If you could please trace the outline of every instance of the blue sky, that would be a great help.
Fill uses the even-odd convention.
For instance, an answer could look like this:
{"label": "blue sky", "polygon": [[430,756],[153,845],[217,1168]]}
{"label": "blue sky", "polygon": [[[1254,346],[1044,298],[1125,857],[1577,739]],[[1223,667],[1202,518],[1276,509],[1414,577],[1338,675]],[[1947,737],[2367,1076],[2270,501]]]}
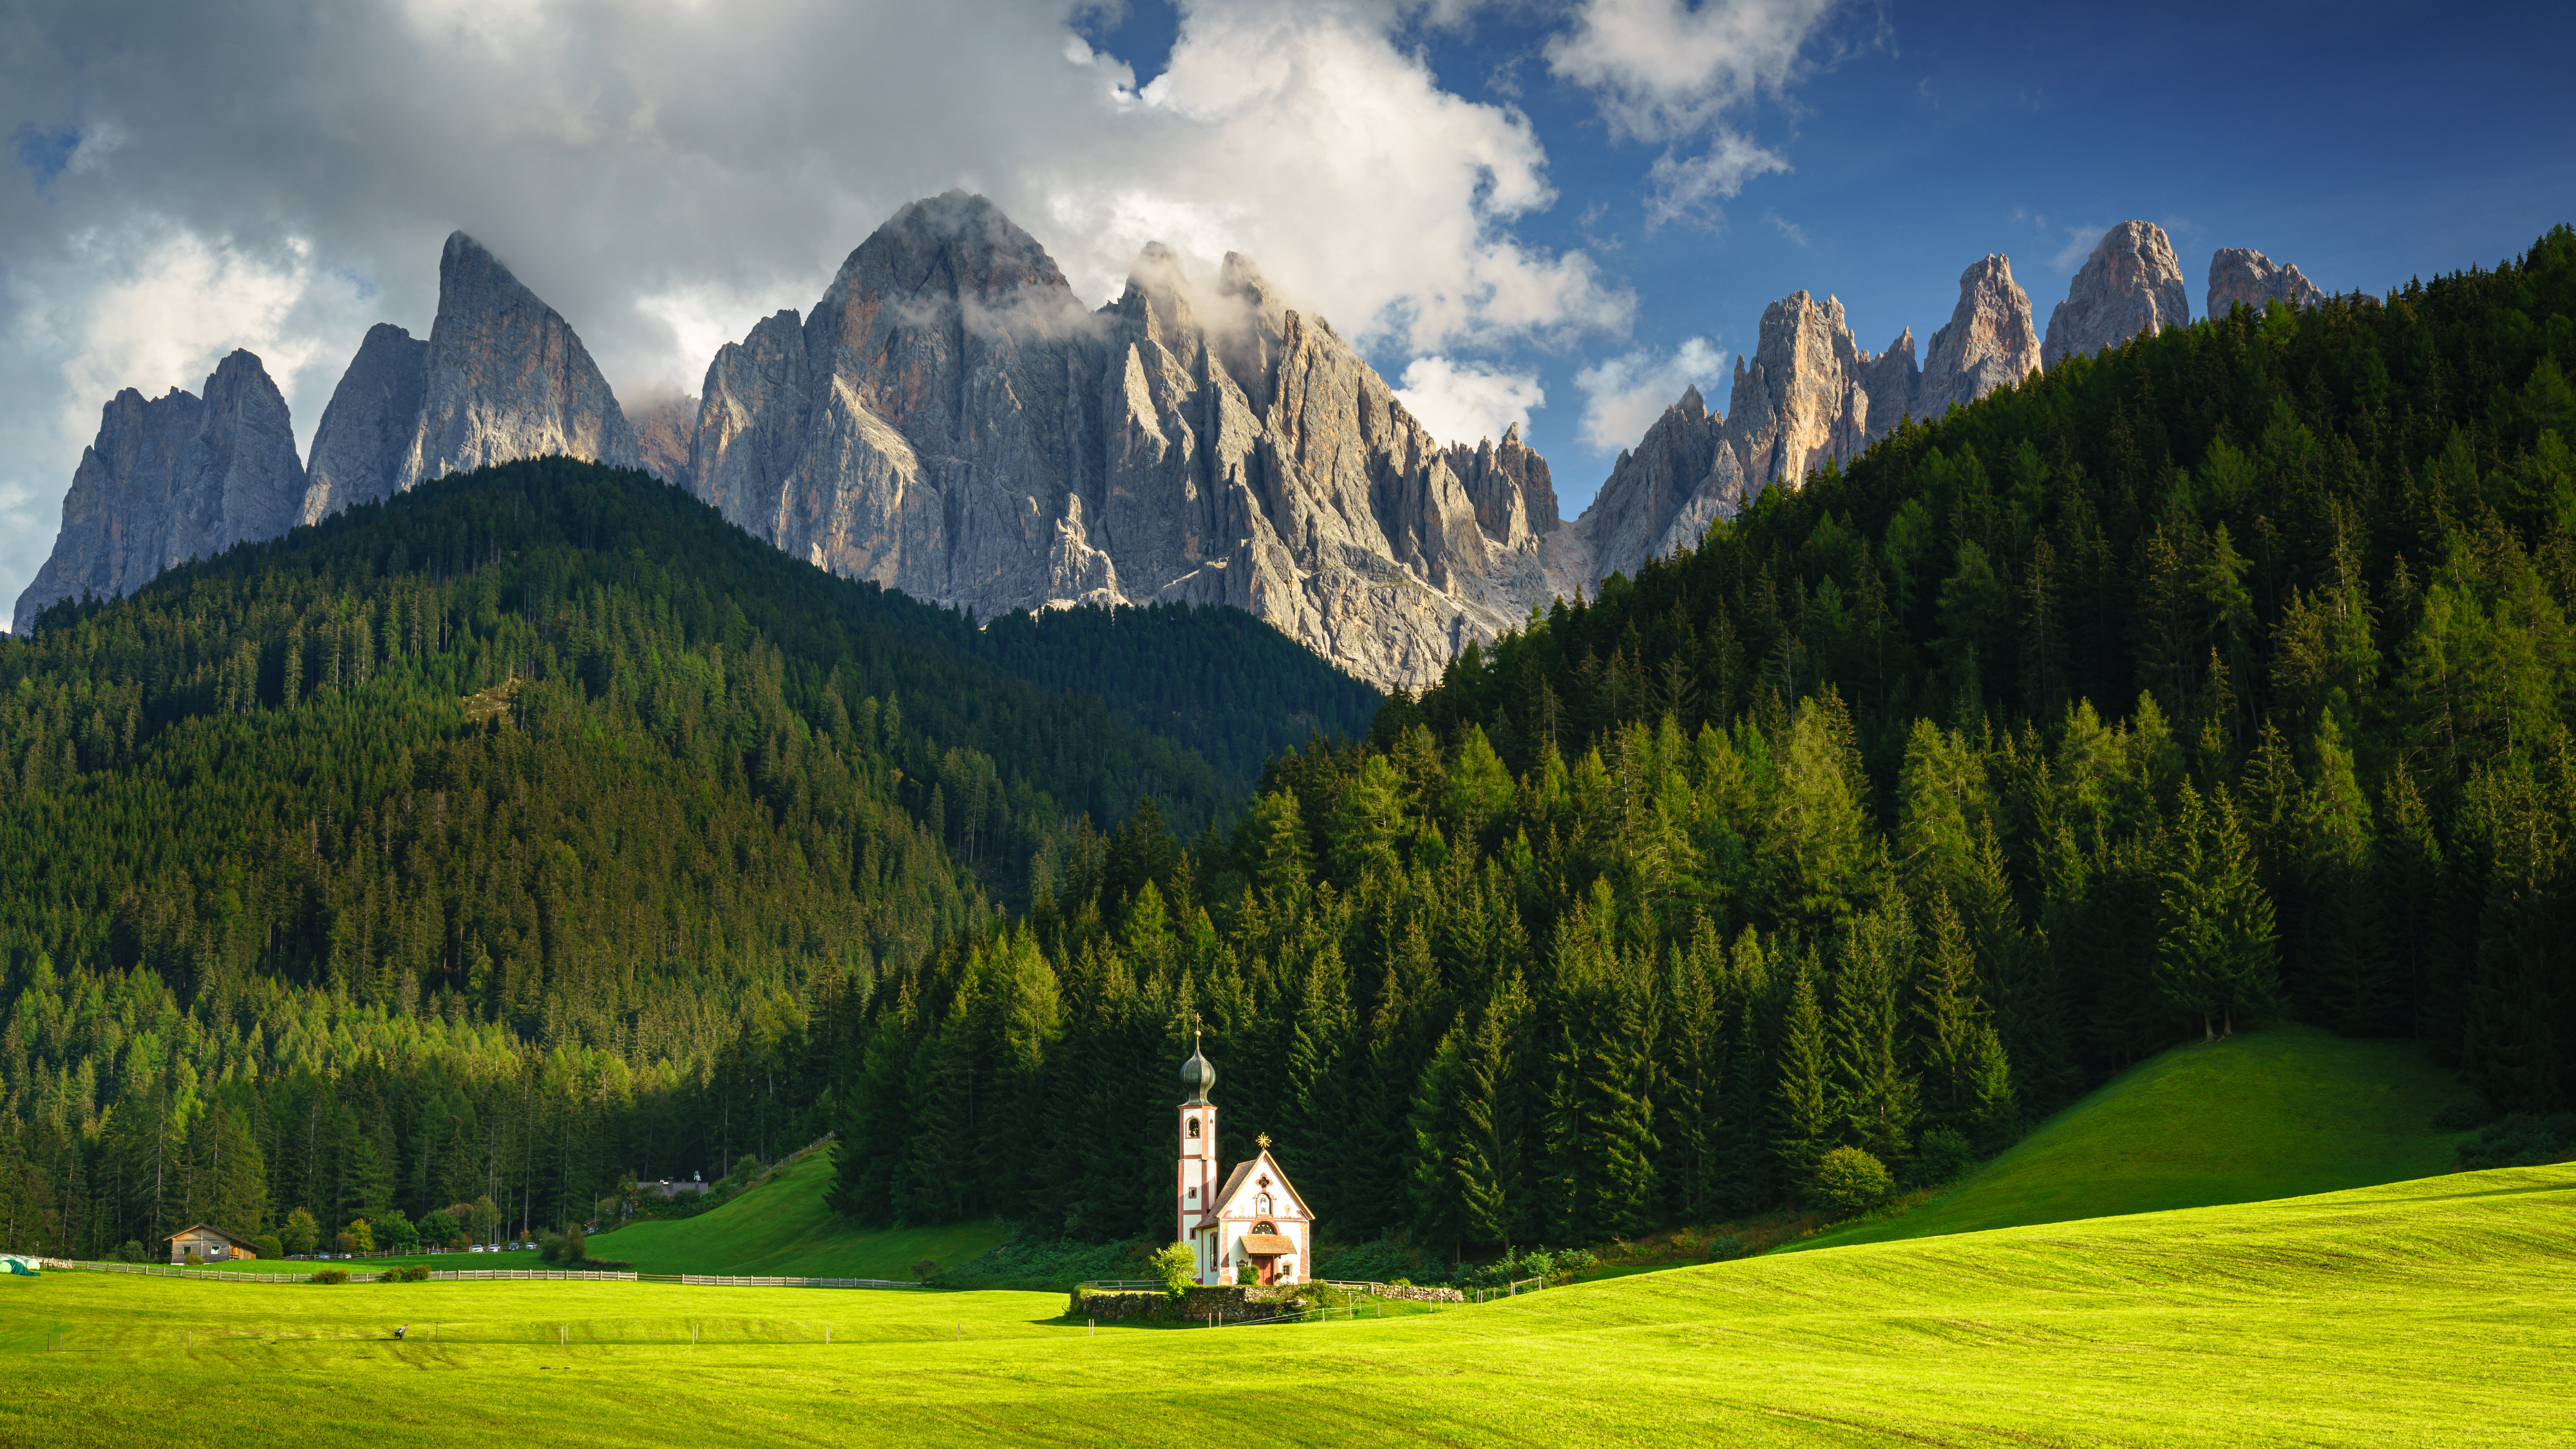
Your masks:
{"label": "blue sky", "polygon": [[[2576,6],[2245,4],[2165,6],[1897,4],[1839,10],[1805,46],[1799,74],[1726,119],[1786,162],[1697,218],[1648,225],[1649,169],[1665,145],[1612,137],[1593,91],[1551,74],[1544,48],[1561,29],[1552,11],[1529,9],[1410,31],[1447,90],[1524,109],[1546,151],[1555,205],[1513,221],[1520,239],[1553,250],[1583,249],[1640,299],[1628,345],[1662,357],[1703,336],[1726,356],[1751,345],[1762,307],[1796,289],[1840,296],[1862,347],[1879,350],[1910,325],[1919,345],[1949,317],[1962,268],[1991,251],[2008,255],[2043,328],[2092,239],[2124,218],[2155,220],[2171,234],[2198,315],[2211,251],[2249,246],[2300,268],[2328,291],[2385,291],[2409,278],[2512,257],[2554,222],[2576,220],[2576,128],[2567,58],[2576,52]],[[1621,350],[1619,339],[1595,337],[1569,348],[1505,347],[1484,355],[1537,373],[1546,395],[1527,432],[1551,460],[1570,515],[1591,497],[1612,457],[1583,440],[1579,370]],[[1096,37],[1147,77],[1170,47],[1178,15],[1169,5],[1139,3]],[[1401,347],[1375,346],[1373,360],[1393,378],[1408,360]]]}
{"label": "blue sky", "polygon": [[1047,245],[1087,301],[1108,302],[1146,240],[1171,244],[1205,280],[1228,249],[1254,256],[1292,304],[1328,316],[1446,436],[1467,439],[1524,412],[1570,516],[1588,502],[1617,453],[1695,375],[1714,406],[1765,305],[1799,288],[1840,297],[1865,348],[1945,322],[1964,266],[2006,253],[2042,324],[2099,231],[2134,216],[2170,230],[2197,309],[2212,249],[2252,246],[2341,291],[2508,258],[2576,208],[2565,60],[2576,48],[2576,5],[1951,6],[1860,0],[915,0],[348,0],[317,26],[307,0],[21,0],[0,63],[0,604],[16,596],[50,549],[71,473],[115,390],[193,388],[235,346],[261,355],[306,440],[368,325],[430,326],[440,243],[452,227],[476,234],[569,319],[629,404],[694,392],[715,349],[779,307],[810,307],[847,252],[906,201],[959,186],[989,194]]}

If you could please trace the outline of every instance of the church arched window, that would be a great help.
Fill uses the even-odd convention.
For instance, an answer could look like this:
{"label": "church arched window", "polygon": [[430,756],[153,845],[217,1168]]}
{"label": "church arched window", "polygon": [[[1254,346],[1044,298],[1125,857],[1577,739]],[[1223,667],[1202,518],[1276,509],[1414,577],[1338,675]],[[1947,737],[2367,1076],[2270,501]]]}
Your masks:
{"label": "church arched window", "polygon": [[1201,1135],[1201,1120],[1195,1117],[1187,1119],[1186,1137],[1190,1139],[1198,1139]]}
{"label": "church arched window", "polygon": [[1275,1224],[1266,1220],[1256,1222],[1251,1230],[1255,1234],[1276,1234],[1277,1230]]}
{"label": "church arched window", "polygon": [[1273,1210],[1271,1194],[1263,1192],[1256,1196],[1254,1203],[1256,1213],[1267,1215]]}

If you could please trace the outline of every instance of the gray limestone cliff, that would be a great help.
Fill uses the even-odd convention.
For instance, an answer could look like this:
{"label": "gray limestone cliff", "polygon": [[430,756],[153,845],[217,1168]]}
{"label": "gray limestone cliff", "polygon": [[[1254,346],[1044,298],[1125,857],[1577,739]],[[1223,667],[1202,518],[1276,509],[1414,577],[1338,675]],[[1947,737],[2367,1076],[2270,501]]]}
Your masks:
{"label": "gray limestone cliff", "polygon": [[2041,367],[2041,345],[2028,295],[2014,281],[2007,257],[1992,254],[1962,272],[1959,299],[1950,322],[1933,334],[1923,378],[1920,414],[1935,420],[1955,405],[1964,405],[2001,387],[2018,383]]}
{"label": "gray limestone cliff", "polygon": [[425,384],[420,418],[396,481],[401,489],[444,474],[527,458],[560,455],[622,467],[641,466],[636,437],[604,378],[567,322],[526,287],[481,244],[459,230],[448,237],[441,258],[439,307],[427,347]]}
{"label": "gray limestone cliff", "polygon": [[1476,507],[1479,524],[1492,536],[1510,545],[1561,527],[1558,502],[1546,460],[1522,441],[1517,422],[1508,426],[1501,441],[1487,439],[1472,447],[1462,443],[1452,444],[1445,455],[1447,463]]}
{"label": "gray limestone cliff", "polygon": [[301,521],[310,523],[355,504],[378,501],[399,492],[402,467],[418,427],[425,386],[428,343],[391,324],[372,326],[336,388],[313,437],[308,464],[309,486],[301,507]]}
{"label": "gray limestone cliff", "polygon": [[2089,355],[2190,321],[2186,285],[2169,239],[2160,226],[2133,219],[2113,228],[2099,241],[2071,283],[2068,298],[2053,309],[2042,347],[2042,365],[2053,366],[2068,356]]}
{"label": "gray limestone cliff", "polygon": [[636,435],[640,466],[667,483],[686,485],[689,455],[700,405],[697,396],[667,395],[649,400],[628,411]]}
{"label": "gray limestone cliff", "polygon": [[2220,248],[2212,255],[2206,295],[2205,316],[2221,319],[2240,302],[2259,314],[2271,300],[2280,300],[2294,309],[2321,305],[2326,295],[2294,265],[2276,265],[2260,251],[2242,248]]}
{"label": "gray limestone cliff", "polygon": [[1618,461],[1582,518],[1541,542],[1546,575],[1555,591],[1567,592],[1696,542],[1710,524],[1734,513],[1766,486],[1795,486],[1826,463],[1845,463],[1891,432],[1904,417],[1930,418],[2023,379],[2038,368],[2040,349],[2028,297],[2013,281],[2008,259],[1993,254],[1965,270],[1952,320],[1933,335],[1927,361],[1918,369],[1914,334],[1907,327],[1884,353],[1859,348],[1838,300],[1797,292],[1765,309],[1752,356],[1738,358],[1726,414],[1710,411],[1694,385]]}
{"label": "gray limestone cliff", "polygon": [[1722,417],[1710,411],[1694,384],[1652,424],[1634,448],[1623,452],[1584,515],[1547,546],[1548,560],[1564,591],[1591,586],[1612,571],[1634,573],[1638,565],[1681,544],[1694,542],[1710,521],[1735,507],[1743,494],[1741,464],[1725,439]]}
{"label": "gray limestone cliff", "polygon": [[1088,312],[1042,247],[984,198],[954,192],[908,205],[855,250],[809,316],[779,312],[719,351],[706,373],[689,464],[689,486],[733,520],[800,559],[985,615],[1085,601],[1224,603],[1247,609],[1351,672],[1385,686],[1422,687],[1470,640],[1489,639],[1547,596],[1537,546],[1557,515],[1545,464],[1514,435],[1466,454],[1439,446],[1324,320],[1287,308],[1248,260],[1229,255],[1213,285],[1196,284],[1167,250],[1147,247],[1117,301]]}
{"label": "gray limestone cliff", "polygon": [[128,594],[170,566],[221,552],[237,543],[281,536],[296,524],[306,484],[286,403],[255,354],[236,350],[206,380],[203,397],[176,389],[157,401],[123,389],[103,408],[101,430],[80,461],[64,502],[62,525],[50,557],[16,603],[12,629],[26,633],[41,610],[64,599]]}
{"label": "gray limestone cliff", "polygon": [[1908,416],[1923,414],[1926,376],[1917,365],[1913,333],[1906,328],[1883,354],[1858,347],[1839,301],[1799,291],[1765,308],[1752,357],[1738,357],[1725,414],[1710,411],[1694,385],[1616,463],[1591,505],[1575,523],[1541,543],[1546,575],[1554,592],[1566,593],[1696,542],[1711,523],[1734,513],[1767,485],[1795,486],[1816,468],[1849,461]]}
{"label": "gray limestone cliff", "polygon": [[[389,498],[427,478],[530,457],[562,455],[619,466],[648,466],[644,451],[608,385],[570,325],[475,240],[461,231],[450,234],[442,251],[438,310],[429,339],[415,339],[403,328],[381,323],[371,328],[337,386],[313,438],[301,522],[314,522],[350,506]],[[659,459],[662,469],[684,463],[694,404],[676,410],[684,420],[664,422]]]}

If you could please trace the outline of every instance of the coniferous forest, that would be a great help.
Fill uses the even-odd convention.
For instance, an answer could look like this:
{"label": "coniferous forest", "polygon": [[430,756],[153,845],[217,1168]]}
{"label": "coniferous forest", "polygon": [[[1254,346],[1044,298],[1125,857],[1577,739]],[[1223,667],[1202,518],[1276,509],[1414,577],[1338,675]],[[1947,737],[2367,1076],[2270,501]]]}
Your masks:
{"label": "coniferous forest", "polygon": [[1397,1232],[1445,1251],[1576,1243],[1796,1201],[1838,1147],[1919,1177],[1996,1147],[2120,1067],[2177,1042],[2282,1017],[2423,1042],[2496,1111],[2564,1111],[2576,1089],[2576,734],[2575,236],[2561,227],[2518,262],[2298,311],[2240,312],[2053,368],[1759,502],[1690,549],[1552,610],[1368,717],[1367,693],[1246,620],[1205,610],[973,622],[796,565],[659,484],[569,463],[524,464],[448,482],[167,576],[131,599],[62,608],[0,651],[0,911],[9,1003],[0,1034],[0,1228],[9,1244],[95,1253],[205,1217],[252,1227],[493,1198],[515,1222],[567,1222],[625,1175],[683,1175],[840,1133],[836,1207],[870,1224],[1003,1215],[1041,1233],[1102,1241],[1168,1233],[1174,1071],[1197,1023],[1218,1066],[1228,1156],[1265,1131],[1338,1242]]}
{"label": "coniferous forest", "polygon": [[[973,621],[786,560],[677,491],[638,475],[549,460],[449,480],[166,576],[132,599],[54,609],[31,639],[0,644],[0,934],[8,954],[1,1227],[17,1243],[102,1253],[201,1220],[267,1226],[299,1207],[327,1226],[398,1207],[411,1217],[489,1195],[513,1224],[578,1217],[624,1174],[716,1177],[740,1154],[774,1157],[815,1137],[835,1053],[811,1033],[954,940],[973,939],[1095,847],[1088,826],[1151,799],[1180,827],[1212,825],[1257,779],[1260,755],[1312,732],[1361,732],[1380,696],[1230,610],[1158,608]],[[1093,686],[1031,677],[1069,657],[1088,662]]]}

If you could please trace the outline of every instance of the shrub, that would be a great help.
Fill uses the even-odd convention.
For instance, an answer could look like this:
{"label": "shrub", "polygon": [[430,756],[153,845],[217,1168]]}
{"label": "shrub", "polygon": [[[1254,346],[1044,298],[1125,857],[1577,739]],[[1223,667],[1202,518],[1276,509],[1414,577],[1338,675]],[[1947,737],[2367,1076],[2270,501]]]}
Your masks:
{"label": "shrub", "polygon": [[1864,1150],[1846,1146],[1827,1151],[1817,1164],[1815,1186],[1817,1194],[1825,1203],[1853,1212],[1865,1211],[1886,1200],[1894,1192],[1895,1182],[1879,1159]]}
{"label": "shrub", "polygon": [[342,1248],[341,1251],[372,1252],[377,1248],[372,1224],[364,1216],[352,1220],[344,1230],[342,1236],[343,1240],[354,1242],[354,1248]]}
{"label": "shrub", "polygon": [[1744,1250],[1740,1238],[1730,1235],[1718,1235],[1711,1238],[1706,1246],[1705,1257],[1707,1261],[1726,1261],[1742,1256]]}
{"label": "shrub", "polygon": [[2547,1117],[2514,1114],[2488,1124],[2459,1148],[2460,1165],[2471,1170],[2547,1164],[2576,1156],[2576,1113],[2562,1113]]}
{"label": "shrub", "polygon": [[184,1266],[202,1266],[202,1260],[197,1250],[192,1247],[184,1250]]}
{"label": "shrub", "polygon": [[310,1254],[319,1240],[319,1226],[308,1210],[298,1206],[287,1215],[281,1235],[285,1248],[290,1255]]}
{"label": "shrub", "polygon": [[926,1282],[940,1270],[936,1260],[924,1259],[915,1263],[911,1270],[913,1277],[918,1281]]}
{"label": "shrub", "polygon": [[1916,1157],[1908,1166],[1908,1178],[1917,1186],[1936,1186],[1956,1180],[1976,1164],[1978,1154],[1969,1139],[1960,1133],[1942,1128],[1935,1128],[1924,1133],[1918,1145]]}
{"label": "shrub", "polygon": [[934,1279],[940,1286],[954,1288],[986,1288],[1068,1291],[1079,1281],[1147,1277],[1151,1246],[1141,1242],[1101,1245],[1015,1234],[998,1247],[966,1263],[944,1268]]}
{"label": "shrub", "polygon": [[427,1281],[432,1270],[425,1264],[404,1265],[395,1270],[392,1276],[393,1281],[414,1282]]}
{"label": "shrub", "polygon": [[344,1231],[336,1235],[333,1240],[333,1251],[342,1254],[355,1253],[358,1239],[353,1234]]}
{"label": "shrub", "polygon": [[141,1241],[129,1240],[119,1249],[118,1256],[123,1261],[131,1263],[139,1263],[144,1261],[145,1251]]}
{"label": "shrub", "polygon": [[1149,1262],[1154,1275],[1163,1281],[1173,1298],[1181,1298],[1196,1278],[1196,1255],[1187,1243],[1177,1241],[1153,1254]]}
{"label": "shrub", "polygon": [[331,1268],[315,1272],[311,1277],[311,1281],[318,1284],[346,1284],[350,1276],[346,1269]]}
{"label": "shrub", "polygon": [[418,1226],[417,1231],[420,1240],[425,1243],[445,1245],[461,1236],[458,1221],[445,1210],[436,1210],[424,1215]]}
{"label": "shrub", "polygon": [[1313,1276],[1321,1279],[1351,1281],[1390,1281],[1400,1275],[1408,1275],[1424,1266],[1420,1256],[1395,1237],[1386,1237],[1353,1246],[1338,1246],[1316,1255]]}
{"label": "shrub", "polygon": [[2471,1131],[2496,1121],[2502,1114],[2481,1100],[2470,1099],[2448,1105],[2435,1114],[2428,1125],[2432,1130],[2445,1133]]}
{"label": "shrub", "polygon": [[260,1236],[254,1240],[255,1250],[260,1258],[272,1260],[283,1258],[285,1254],[281,1240],[274,1234]]}

